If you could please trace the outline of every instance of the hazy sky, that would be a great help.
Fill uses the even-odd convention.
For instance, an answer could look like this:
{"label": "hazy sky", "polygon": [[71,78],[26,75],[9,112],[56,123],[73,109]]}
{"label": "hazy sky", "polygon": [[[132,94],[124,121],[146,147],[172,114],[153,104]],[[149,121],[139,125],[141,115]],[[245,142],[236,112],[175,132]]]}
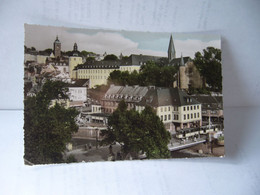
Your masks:
{"label": "hazy sky", "polygon": [[77,43],[79,51],[85,50],[94,52],[100,54],[107,52],[107,54],[111,54],[120,55],[121,51],[123,55],[138,54],[161,56],[167,56],[167,52],[169,43],[170,35],[172,34],[176,52],[176,57],[182,56],[180,55],[194,57],[195,52],[201,51],[207,47],[212,46],[220,49],[221,45],[220,36],[215,34],[209,33],[156,33],[142,32],[120,31],[89,29],[79,29],[73,28],[57,27],[34,25],[29,25],[25,24],[25,45],[28,47],[34,47],[38,50],[43,50],[49,48],[53,48],[53,43],[57,34],[61,43],[62,51],[72,50],[75,42]]}

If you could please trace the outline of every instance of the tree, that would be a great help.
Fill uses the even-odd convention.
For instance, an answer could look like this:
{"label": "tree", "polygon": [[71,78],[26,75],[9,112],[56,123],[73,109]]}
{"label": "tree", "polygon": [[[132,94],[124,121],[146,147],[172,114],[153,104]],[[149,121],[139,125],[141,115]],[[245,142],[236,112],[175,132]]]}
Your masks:
{"label": "tree", "polygon": [[42,51],[39,51],[39,54],[43,55],[47,55],[45,54],[50,55],[53,51],[53,49],[49,48]]}
{"label": "tree", "polygon": [[116,70],[110,73],[110,75],[108,79],[109,83],[113,83],[119,85],[139,85],[143,86],[152,85],[160,87],[171,87],[174,81],[174,75],[177,71],[177,68],[174,66],[159,65],[152,61],[147,61],[146,65],[142,65],[139,74],[136,70],[130,73],[127,71],[122,71]]}
{"label": "tree", "polygon": [[57,99],[66,99],[67,95],[66,94],[67,90],[64,86],[64,83],[59,81],[51,82],[53,81],[47,81],[44,85],[42,89],[36,96],[32,97],[27,97],[24,103],[24,131],[25,153],[24,158],[29,161],[35,164],[56,163],[63,162],[62,153],[66,149],[66,144],[71,140],[73,132],[77,132],[78,128],[75,122],[75,117],[79,114],[76,110],[72,108],[67,109],[62,106],[58,104],[50,108],[51,100]]}
{"label": "tree", "polygon": [[92,57],[87,57],[86,60],[86,62],[95,62],[95,57],[91,56]]}
{"label": "tree", "polygon": [[80,52],[81,56],[88,58],[86,57],[91,57],[88,55],[97,55],[93,52],[89,52],[85,50],[83,50]]}
{"label": "tree", "polygon": [[220,92],[222,91],[222,77],[221,70],[222,72],[221,63],[221,50],[213,47],[207,47],[207,48],[203,50],[203,54],[202,55],[199,51],[195,54],[194,63],[203,78],[204,86],[208,85],[211,91],[215,91]]}
{"label": "tree", "polygon": [[104,59],[104,61],[114,60],[118,60],[118,57],[113,54],[109,54],[111,55],[106,55]]}
{"label": "tree", "polygon": [[109,144],[113,144],[116,142],[120,143],[122,147],[122,151],[125,157],[129,153],[137,154],[140,152],[145,152],[148,159],[149,158],[167,158],[171,156],[168,150],[167,145],[170,140],[170,134],[165,128],[162,122],[152,109],[151,107],[146,107],[143,112],[139,113],[134,110],[127,110],[127,106],[125,102],[121,101],[116,111],[109,117],[108,122],[108,126],[107,130],[103,131],[102,134],[105,137],[101,143],[105,145]]}

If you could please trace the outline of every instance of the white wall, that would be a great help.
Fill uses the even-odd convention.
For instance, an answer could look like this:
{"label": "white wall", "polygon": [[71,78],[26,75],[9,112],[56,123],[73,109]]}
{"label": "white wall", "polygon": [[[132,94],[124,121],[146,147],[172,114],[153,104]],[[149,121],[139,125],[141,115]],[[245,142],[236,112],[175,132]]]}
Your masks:
{"label": "white wall", "polygon": [[[260,194],[260,169],[259,142],[260,132],[257,127],[259,122],[260,70],[258,62],[260,47],[260,40],[259,35],[260,23],[259,0],[232,0],[228,1],[224,0],[214,1],[201,0],[195,1],[191,0],[179,1],[156,0],[144,1],[118,0],[54,1],[11,0],[1,1],[0,22],[1,26],[0,33],[1,46],[0,51],[1,67],[0,88],[4,93],[0,98],[0,109],[20,109],[20,111],[0,111],[1,130],[0,135],[3,139],[0,144],[1,153],[1,161],[0,194],[105,194],[210,194],[228,194],[232,195],[243,194]],[[76,27],[91,27],[140,31],[181,32],[218,31],[222,36],[224,91],[224,101],[226,157],[222,159],[217,158],[166,160],[84,163],[60,165],[46,165],[31,167],[23,166],[23,155],[23,98],[24,22],[32,24],[54,25]]]}

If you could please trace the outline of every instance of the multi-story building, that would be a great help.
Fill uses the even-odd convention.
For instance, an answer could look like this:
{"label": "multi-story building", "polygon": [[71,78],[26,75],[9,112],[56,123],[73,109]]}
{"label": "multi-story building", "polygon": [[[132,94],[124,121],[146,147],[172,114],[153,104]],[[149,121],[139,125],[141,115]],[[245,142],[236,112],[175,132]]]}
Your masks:
{"label": "multi-story building", "polygon": [[168,130],[174,130],[193,127],[198,127],[202,125],[201,104],[197,100],[190,96],[185,92],[177,88],[162,88],[151,86],[117,86],[111,85],[101,101],[101,104],[105,113],[110,113],[114,112],[117,107],[120,101],[124,100],[126,103],[129,109],[134,109],[139,112],[145,109],[145,106],[151,106],[155,111],[157,115],[162,121],[165,125]]}
{"label": "multi-story building", "polygon": [[85,104],[83,103],[87,101],[87,96],[88,80],[78,80],[74,83],[68,83],[66,87],[68,87],[68,93],[70,101],[70,106],[82,106]]}
{"label": "multi-story building", "polygon": [[89,79],[89,88],[92,88],[96,86],[97,85],[107,84],[107,80],[111,72],[112,72],[119,69],[119,65],[112,61],[103,62],[105,61],[98,61],[100,62],[96,62],[95,65],[82,64],[75,67],[73,71],[73,79]]}
{"label": "multi-story building", "polygon": [[202,102],[202,119],[207,123],[208,123],[210,117],[210,121],[213,122],[222,122],[224,118],[223,113],[223,96],[219,96],[203,95],[194,95],[193,98],[195,98],[197,101]]}
{"label": "multi-story building", "polygon": [[[73,66],[74,68],[72,71],[71,78],[76,79],[89,79],[90,81],[90,86],[88,87],[92,88],[96,86],[96,85],[100,85],[107,84],[107,80],[111,72],[115,70],[126,71],[131,72],[135,71],[139,72],[141,65],[145,65],[148,61],[157,61],[163,57],[161,57],[144,55],[132,55],[127,58],[126,58],[119,60],[94,61],[88,61],[83,64],[75,65]],[[72,67],[72,66],[71,66],[70,71]]]}

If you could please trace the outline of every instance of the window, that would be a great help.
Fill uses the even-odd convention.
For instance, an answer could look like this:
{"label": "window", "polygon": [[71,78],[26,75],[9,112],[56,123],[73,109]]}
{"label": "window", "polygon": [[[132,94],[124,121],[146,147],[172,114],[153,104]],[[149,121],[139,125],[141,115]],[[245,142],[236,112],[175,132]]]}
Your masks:
{"label": "window", "polygon": [[187,114],[187,119],[189,119],[189,114]]}
{"label": "window", "polygon": [[193,107],[191,105],[190,109],[193,110]]}
{"label": "window", "polygon": [[162,122],[163,119],[163,115],[160,116]]}
{"label": "window", "polygon": [[165,107],[164,111],[165,109],[165,113],[167,111],[167,107]]}
{"label": "window", "polygon": [[186,107],[183,107],[183,111],[186,111]]}
{"label": "window", "polygon": [[194,110],[196,110],[196,106],[194,106]]}
{"label": "window", "polygon": [[161,106],[161,112],[163,112],[163,108]]}
{"label": "window", "polygon": [[168,118],[168,120],[171,120],[171,115],[169,113]]}
{"label": "window", "polygon": [[191,114],[191,119],[193,119],[193,114]]}
{"label": "window", "polygon": [[168,111],[170,111],[170,107],[168,107]]}
{"label": "window", "polygon": [[199,105],[197,105],[197,109],[199,109]]}
{"label": "window", "polygon": [[186,114],[184,114],[184,120],[186,120]]}
{"label": "window", "polygon": [[197,113],[197,117],[199,118],[199,113]]}
{"label": "window", "polygon": [[189,106],[187,106],[187,111],[189,111]]}
{"label": "window", "polygon": [[164,116],[164,121],[168,120],[167,119],[167,115]]}

